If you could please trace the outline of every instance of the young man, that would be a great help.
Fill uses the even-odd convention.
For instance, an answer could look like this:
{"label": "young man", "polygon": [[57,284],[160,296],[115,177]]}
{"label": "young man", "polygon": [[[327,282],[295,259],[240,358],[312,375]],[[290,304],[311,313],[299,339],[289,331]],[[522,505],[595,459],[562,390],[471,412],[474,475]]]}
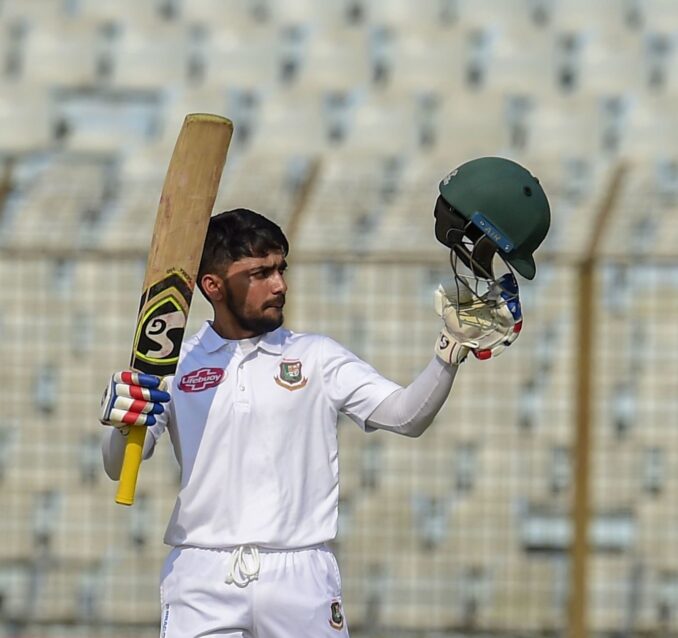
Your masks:
{"label": "young man", "polygon": [[436,346],[436,354],[417,378],[404,388],[378,374],[373,368],[327,336],[295,333],[283,327],[288,243],[280,227],[257,213],[240,208],[211,218],[197,283],[213,307],[215,317],[184,343],[176,374],[161,384],[155,377],[127,372],[115,373],[102,402],[102,423],[112,426],[103,443],[104,466],[111,479],[119,478],[127,422],[148,426],[144,456],[150,457],[161,434],[167,429],[181,470],[181,486],[164,540],[172,547],[161,575],[162,637],[301,638],[349,636],[342,608],[340,576],[336,561],[326,544],[336,536],[338,496],[337,416],[342,411],[366,431],[381,429],[412,437],[421,436],[445,402],[461,361],[482,341],[491,348],[512,338],[516,317],[502,308],[500,326],[481,330],[460,325],[450,302],[439,295],[437,306],[446,323]]}

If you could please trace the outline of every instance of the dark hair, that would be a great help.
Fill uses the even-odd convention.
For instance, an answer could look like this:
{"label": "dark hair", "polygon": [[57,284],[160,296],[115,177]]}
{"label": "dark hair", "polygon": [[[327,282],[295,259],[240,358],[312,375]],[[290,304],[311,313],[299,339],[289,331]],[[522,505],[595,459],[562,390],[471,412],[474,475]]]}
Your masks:
{"label": "dark hair", "polygon": [[210,219],[198,273],[198,286],[204,294],[201,283],[203,275],[215,272],[220,272],[230,263],[246,257],[265,257],[269,252],[280,251],[286,256],[289,250],[288,241],[280,227],[269,219],[249,209],[240,208],[215,215]]}

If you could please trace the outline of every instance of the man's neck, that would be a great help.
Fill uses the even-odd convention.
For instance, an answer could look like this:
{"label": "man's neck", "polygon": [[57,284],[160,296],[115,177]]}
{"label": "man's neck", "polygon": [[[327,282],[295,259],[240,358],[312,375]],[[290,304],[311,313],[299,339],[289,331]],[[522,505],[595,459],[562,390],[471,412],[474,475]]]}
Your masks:
{"label": "man's neck", "polygon": [[227,321],[219,320],[219,318],[215,317],[211,324],[214,331],[221,337],[228,340],[237,340],[248,339],[259,336],[261,333],[258,334],[253,331],[244,329],[239,324]]}

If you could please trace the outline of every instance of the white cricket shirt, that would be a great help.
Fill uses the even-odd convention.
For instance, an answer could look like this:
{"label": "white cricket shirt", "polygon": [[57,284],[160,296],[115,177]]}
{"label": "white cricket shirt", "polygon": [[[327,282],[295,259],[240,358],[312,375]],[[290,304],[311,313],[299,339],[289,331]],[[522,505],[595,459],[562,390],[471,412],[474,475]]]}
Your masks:
{"label": "white cricket shirt", "polygon": [[167,428],[181,469],[181,487],[165,536],[166,544],[218,548],[250,544],[276,549],[294,549],[323,543],[334,538],[337,530],[338,488],[338,458],[337,417],[340,410],[364,428],[366,419],[383,400],[400,387],[327,336],[295,333],[281,327],[257,340],[229,341],[220,337],[207,321],[196,335],[184,343],[176,375],[170,379],[172,399],[166,411],[154,426],[148,428],[156,441]]}

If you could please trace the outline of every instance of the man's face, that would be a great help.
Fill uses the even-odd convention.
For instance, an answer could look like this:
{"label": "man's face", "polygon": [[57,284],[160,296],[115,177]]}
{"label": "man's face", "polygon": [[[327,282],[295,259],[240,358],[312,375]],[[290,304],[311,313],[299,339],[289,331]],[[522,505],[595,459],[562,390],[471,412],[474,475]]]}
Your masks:
{"label": "man's face", "polygon": [[287,288],[284,276],[287,265],[284,255],[280,252],[272,252],[263,257],[246,257],[231,263],[227,268],[223,279],[225,294],[224,302],[227,310],[238,325],[245,331],[256,335],[274,330],[283,324],[283,310]]}

